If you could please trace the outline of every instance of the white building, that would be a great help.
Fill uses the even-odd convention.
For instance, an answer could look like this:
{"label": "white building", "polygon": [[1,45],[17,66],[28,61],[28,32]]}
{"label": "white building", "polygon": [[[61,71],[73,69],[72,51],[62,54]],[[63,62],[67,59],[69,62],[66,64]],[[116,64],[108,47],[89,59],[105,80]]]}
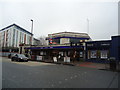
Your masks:
{"label": "white building", "polygon": [[19,49],[19,44],[24,44],[22,43],[26,44],[29,44],[30,46],[31,42],[31,37],[32,39],[32,45],[33,43],[33,34],[29,32],[21,27],[15,24],[13,24],[0,30],[0,47],[3,47],[1,48],[6,47],[15,47],[13,48],[18,47]]}

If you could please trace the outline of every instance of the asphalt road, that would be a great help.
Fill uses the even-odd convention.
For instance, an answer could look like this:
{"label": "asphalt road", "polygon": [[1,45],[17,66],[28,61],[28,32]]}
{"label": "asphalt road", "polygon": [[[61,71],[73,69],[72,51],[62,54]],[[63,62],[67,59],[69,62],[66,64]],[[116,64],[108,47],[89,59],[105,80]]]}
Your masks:
{"label": "asphalt road", "polygon": [[118,88],[118,73],[116,72],[111,71],[99,70],[94,68],[82,67],[75,66],[61,65],[48,63],[36,62],[30,62],[32,61],[26,62],[11,62],[10,59],[4,58],[2,58],[2,88]]}

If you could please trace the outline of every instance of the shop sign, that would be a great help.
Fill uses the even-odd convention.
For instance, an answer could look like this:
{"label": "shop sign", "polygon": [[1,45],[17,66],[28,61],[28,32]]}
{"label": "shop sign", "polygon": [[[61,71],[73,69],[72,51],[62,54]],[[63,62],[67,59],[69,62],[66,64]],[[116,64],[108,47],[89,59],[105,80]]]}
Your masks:
{"label": "shop sign", "polygon": [[102,44],[100,45],[102,46],[110,46],[110,44],[106,43]]}
{"label": "shop sign", "polygon": [[56,62],[57,62],[57,57],[53,57],[53,61]]}

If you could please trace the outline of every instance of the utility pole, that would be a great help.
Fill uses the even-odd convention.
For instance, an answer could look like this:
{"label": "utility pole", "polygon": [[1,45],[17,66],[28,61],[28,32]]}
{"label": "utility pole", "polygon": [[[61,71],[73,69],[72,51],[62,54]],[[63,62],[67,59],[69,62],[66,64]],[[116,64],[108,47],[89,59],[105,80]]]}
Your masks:
{"label": "utility pole", "polygon": [[33,32],[33,20],[31,18],[32,23],[31,30],[31,46],[32,44],[32,40],[33,34],[32,36]]}
{"label": "utility pole", "polygon": [[89,19],[87,17],[87,32],[89,36]]}

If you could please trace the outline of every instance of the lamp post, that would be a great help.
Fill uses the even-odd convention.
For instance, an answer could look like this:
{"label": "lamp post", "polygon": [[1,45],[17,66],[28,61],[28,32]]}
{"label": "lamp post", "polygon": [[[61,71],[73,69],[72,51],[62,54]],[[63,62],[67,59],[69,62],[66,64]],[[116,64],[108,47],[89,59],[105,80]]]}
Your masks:
{"label": "lamp post", "polygon": [[32,38],[33,34],[32,36],[33,30],[33,20],[31,18],[32,23],[31,30],[31,46],[32,44]]}

